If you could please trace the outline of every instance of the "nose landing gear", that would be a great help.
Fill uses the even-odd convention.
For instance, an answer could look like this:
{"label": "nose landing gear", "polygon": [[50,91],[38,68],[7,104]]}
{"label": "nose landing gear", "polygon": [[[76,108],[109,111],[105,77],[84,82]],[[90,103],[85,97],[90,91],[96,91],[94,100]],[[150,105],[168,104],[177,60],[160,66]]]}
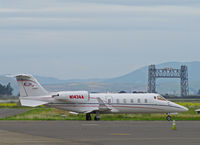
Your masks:
{"label": "nose landing gear", "polygon": [[171,116],[169,115],[167,115],[166,119],[168,120],[166,121],[171,121]]}

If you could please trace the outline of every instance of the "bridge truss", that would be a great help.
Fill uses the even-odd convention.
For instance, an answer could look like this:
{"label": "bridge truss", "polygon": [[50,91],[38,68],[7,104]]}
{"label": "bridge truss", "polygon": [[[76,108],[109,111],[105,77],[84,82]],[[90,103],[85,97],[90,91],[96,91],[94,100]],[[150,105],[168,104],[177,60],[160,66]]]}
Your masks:
{"label": "bridge truss", "polygon": [[188,78],[188,71],[187,66],[183,65],[182,65],[180,69],[166,68],[160,69],[156,69],[155,65],[150,65],[148,71],[148,92],[151,93],[155,93],[156,91],[156,79],[159,78],[180,78],[181,94],[181,96],[187,96],[189,95]]}

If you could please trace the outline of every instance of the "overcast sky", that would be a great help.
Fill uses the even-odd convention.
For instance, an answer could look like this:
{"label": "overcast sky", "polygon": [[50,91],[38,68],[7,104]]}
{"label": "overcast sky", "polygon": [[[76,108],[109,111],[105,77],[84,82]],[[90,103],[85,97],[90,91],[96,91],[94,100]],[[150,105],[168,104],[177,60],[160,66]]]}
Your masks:
{"label": "overcast sky", "polygon": [[30,73],[37,75],[57,77],[62,79],[83,78],[106,78],[119,76],[125,74],[143,66],[151,64],[156,64],[169,61],[200,61],[200,0],[102,0],[0,0],[0,74]]}

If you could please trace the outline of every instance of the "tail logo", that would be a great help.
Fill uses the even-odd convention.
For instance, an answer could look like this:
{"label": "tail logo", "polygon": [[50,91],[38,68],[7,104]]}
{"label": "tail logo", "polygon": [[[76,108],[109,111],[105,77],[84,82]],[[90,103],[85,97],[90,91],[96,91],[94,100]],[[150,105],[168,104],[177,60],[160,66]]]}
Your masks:
{"label": "tail logo", "polygon": [[30,87],[35,87],[33,86],[35,85],[30,82],[26,82],[25,81],[24,86],[28,87],[32,86]]}

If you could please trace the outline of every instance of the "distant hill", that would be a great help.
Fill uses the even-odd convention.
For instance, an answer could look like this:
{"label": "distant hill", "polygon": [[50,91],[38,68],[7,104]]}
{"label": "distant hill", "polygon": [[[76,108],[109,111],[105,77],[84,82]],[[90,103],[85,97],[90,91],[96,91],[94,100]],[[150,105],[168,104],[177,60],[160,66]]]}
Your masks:
{"label": "distant hill", "polygon": [[[69,90],[87,90],[91,92],[118,92],[122,90],[124,90],[128,92],[137,91],[146,91],[147,86],[148,72],[148,66],[146,66],[139,69],[133,71],[125,75],[119,77],[107,79],[87,79],[61,80],[56,78],[50,77],[35,76],[41,84],[43,84],[48,91]],[[189,76],[190,92],[195,94],[200,88],[200,64],[199,60],[194,62],[169,62],[156,65],[156,68],[166,68],[164,67],[180,68],[181,65],[186,65],[188,66]],[[180,80],[178,79],[158,79],[157,82],[157,92],[165,94],[165,93],[172,94],[179,94],[180,92]],[[4,84],[5,85],[11,82],[11,84],[14,89],[14,94],[17,94],[18,92],[17,84],[14,78],[10,78],[5,76],[6,75],[1,75],[0,78],[0,83]]]}
{"label": "distant hill", "polygon": [[[147,83],[148,75],[148,66],[146,66],[139,69],[122,76],[114,78],[112,78],[105,81],[108,82],[112,82],[125,83],[129,83],[142,84]],[[189,80],[191,81],[195,81],[200,80],[200,62],[198,61],[194,61],[196,62],[169,62],[156,65],[156,68],[163,68],[167,67],[176,68],[180,68],[181,65],[187,65],[188,67]],[[162,82],[168,82],[167,78],[166,80]],[[172,80],[172,81],[176,82],[173,80]]]}

